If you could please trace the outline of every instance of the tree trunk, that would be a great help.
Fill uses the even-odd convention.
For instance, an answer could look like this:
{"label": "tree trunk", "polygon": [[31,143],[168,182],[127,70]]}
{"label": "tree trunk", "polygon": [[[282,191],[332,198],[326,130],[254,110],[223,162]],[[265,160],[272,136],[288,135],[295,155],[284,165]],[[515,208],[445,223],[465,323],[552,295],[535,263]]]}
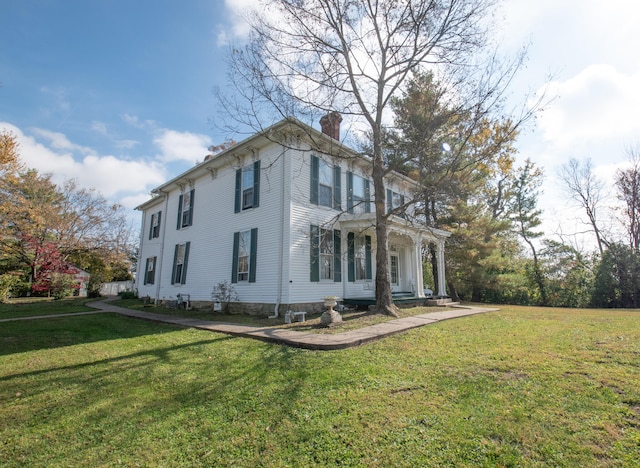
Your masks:
{"label": "tree trunk", "polygon": [[384,178],[385,170],[379,138],[374,137],[374,157],[372,174],[375,196],[376,230],[376,271],[375,290],[376,312],[397,317],[399,316],[398,309],[393,302],[392,293],[390,283],[388,253],[388,219],[386,211],[386,192],[384,184]]}

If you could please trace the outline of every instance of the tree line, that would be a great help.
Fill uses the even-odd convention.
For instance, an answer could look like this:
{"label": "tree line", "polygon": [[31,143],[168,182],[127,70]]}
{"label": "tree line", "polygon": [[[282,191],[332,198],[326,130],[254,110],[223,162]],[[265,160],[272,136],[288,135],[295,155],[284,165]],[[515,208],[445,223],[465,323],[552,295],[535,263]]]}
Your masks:
{"label": "tree line", "polygon": [[131,279],[132,255],[134,251],[132,232],[124,207],[110,202],[94,190],[81,188],[75,180],[68,180],[61,185],[56,185],[49,174],[41,174],[35,169],[26,167],[20,156],[20,148],[15,135],[9,132],[0,132],[0,301],[12,296],[45,295],[60,297],[71,294],[77,285],[73,277],[79,268],[91,274],[87,290],[90,295],[98,295],[102,283],[109,281]]}

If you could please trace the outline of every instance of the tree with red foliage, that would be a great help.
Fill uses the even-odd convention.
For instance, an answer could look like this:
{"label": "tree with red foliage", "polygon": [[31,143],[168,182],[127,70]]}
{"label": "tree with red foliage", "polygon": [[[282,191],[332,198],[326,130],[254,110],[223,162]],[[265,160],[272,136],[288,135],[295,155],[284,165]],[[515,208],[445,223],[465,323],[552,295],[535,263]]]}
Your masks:
{"label": "tree with red foliage", "polygon": [[79,285],[74,279],[74,275],[78,273],[78,269],[64,260],[64,256],[53,242],[46,241],[42,241],[30,235],[24,234],[22,240],[24,251],[29,254],[32,283],[32,291],[35,293],[46,293],[55,297],[64,296],[66,291],[79,287]]}

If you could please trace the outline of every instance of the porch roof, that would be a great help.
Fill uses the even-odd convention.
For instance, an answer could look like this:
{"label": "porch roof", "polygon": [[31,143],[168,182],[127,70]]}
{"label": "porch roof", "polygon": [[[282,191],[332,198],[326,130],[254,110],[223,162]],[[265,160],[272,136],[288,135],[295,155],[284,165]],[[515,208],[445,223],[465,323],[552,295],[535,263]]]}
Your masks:
{"label": "porch roof", "polygon": [[[389,234],[394,232],[406,234],[414,236],[420,235],[424,238],[434,240],[443,240],[451,236],[451,232],[431,227],[398,216],[392,215],[389,218]],[[342,214],[338,222],[339,226],[344,229],[357,229],[363,231],[374,230],[376,225],[376,218],[375,213],[365,213],[363,214]]]}

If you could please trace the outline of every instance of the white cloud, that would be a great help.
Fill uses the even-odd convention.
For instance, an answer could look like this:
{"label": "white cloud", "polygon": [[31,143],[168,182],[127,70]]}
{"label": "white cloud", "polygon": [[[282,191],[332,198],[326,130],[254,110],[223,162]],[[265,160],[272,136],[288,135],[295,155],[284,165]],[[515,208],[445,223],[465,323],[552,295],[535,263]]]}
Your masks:
{"label": "white cloud", "polygon": [[[120,202],[131,197],[138,199],[147,197],[148,191],[166,180],[164,166],[156,161],[133,161],[121,159],[111,155],[100,155],[90,148],[75,144],[63,134],[41,129],[32,129],[28,135],[18,127],[6,122],[0,122],[0,129],[9,131],[15,134],[20,145],[21,160],[29,167],[36,168],[39,172],[51,174],[54,182],[60,184],[69,179],[77,179],[81,187],[95,189],[109,199]],[[125,205],[131,209],[135,206]]]}
{"label": "white cloud", "polygon": [[608,139],[625,140],[640,132],[640,72],[633,74],[625,74],[618,71],[613,66],[600,64],[587,67],[579,74],[567,80],[550,83],[551,94],[559,96],[540,117],[539,124],[544,139],[561,148],[575,147],[586,141]]}
{"label": "white cloud", "polygon": [[200,161],[204,156],[208,154],[208,148],[212,143],[210,136],[188,132],[180,132],[173,130],[163,129],[159,135],[153,140],[154,144],[161,150],[160,159],[165,162],[176,161],[185,161],[189,162]]}
{"label": "white cloud", "polygon": [[227,20],[230,28],[222,24],[217,24],[215,32],[216,38],[216,45],[219,47],[228,45],[235,39],[242,41],[247,39],[250,32],[250,28],[246,19],[246,15],[259,8],[260,4],[259,0],[225,0],[225,8],[228,14]]}

